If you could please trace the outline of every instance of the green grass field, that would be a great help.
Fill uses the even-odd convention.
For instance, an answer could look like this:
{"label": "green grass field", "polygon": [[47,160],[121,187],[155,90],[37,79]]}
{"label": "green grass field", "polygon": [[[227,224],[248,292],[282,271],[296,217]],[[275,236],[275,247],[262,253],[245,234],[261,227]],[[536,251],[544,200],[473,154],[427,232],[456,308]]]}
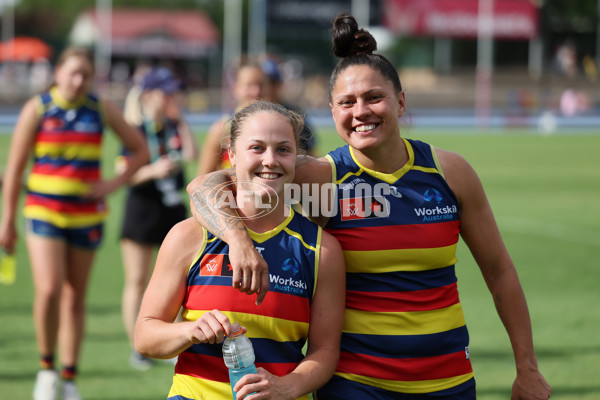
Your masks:
{"label": "green grass field", "polygon": [[[426,140],[439,147],[459,152],[476,168],[483,182],[508,248],[516,264],[529,303],[539,364],[542,371],[553,387],[553,399],[591,400],[600,398],[598,371],[600,364],[600,278],[600,264],[597,257],[600,247],[600,135],[580,133],[539,136],[530,132],[512,131],[485,133],[451,133],[410,128],[404,136]],[[164,399],[170,386],[172,366],[162,363],[146,373],[130,369],[128,362],[129,349],[120,314],[122,268],[117,240],[124,190],[110,197],[111,213],[106,225],[105,241],[98,253],[89,288],[87,330],[80,366],[79,388],[85,400],[148,399]],[[471,335],[471,355],[478,386],[478,398],[482,400],[508,399],[515,372],[510,345],[496,313],[490,296],[476,265],[465,246],[460,243],[457,269],[461,297]],[[33,291],[26,250],[22,240],[18,246],[18,277],[13,286],[0,286],[0,397],[15,400],[30,399],[37,366],[37,357],[31,313]],[[320,150],[325,151],[342,143],[334,133],[322,131],[319,136]],[[105,174],[110,175],[116,148],[113,139],[106,142]],[[0,166],[5,165],[10,135],[0,135]],[[196,166],[188,165],[189,178]],[[198,133],[198,143],[204,136]],[[24,230],[19,226],[21,238]]]}

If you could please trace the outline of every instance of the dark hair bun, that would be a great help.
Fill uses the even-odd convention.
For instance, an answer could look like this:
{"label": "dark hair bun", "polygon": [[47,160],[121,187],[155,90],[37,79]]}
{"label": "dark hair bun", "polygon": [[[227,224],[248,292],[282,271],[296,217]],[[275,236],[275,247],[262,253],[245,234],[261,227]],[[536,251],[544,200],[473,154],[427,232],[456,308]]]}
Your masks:
{"label": "dark hair bun", "polygon": [[377,44],[373,36],[367,31],[358,28],[358,24],[353,16],[346,14],[339,14],[335,19],[333,23],[332,35],[333,39],[333,50],[335,55],[342,58],[362,53],[370,54],[377,49]]}

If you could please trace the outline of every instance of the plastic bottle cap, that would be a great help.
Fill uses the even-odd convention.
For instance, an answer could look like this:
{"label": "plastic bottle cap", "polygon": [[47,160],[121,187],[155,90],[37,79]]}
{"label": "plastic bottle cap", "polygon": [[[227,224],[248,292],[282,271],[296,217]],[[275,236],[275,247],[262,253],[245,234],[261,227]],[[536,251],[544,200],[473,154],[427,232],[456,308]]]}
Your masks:
{"label": "plastic bottle cap", "polygon": [[231,335],[228,336],[230,337],[234,337],[239,336],[243,334],[243,330],[241,324],[239,323],[233,323],[232,326],[232,331]]}

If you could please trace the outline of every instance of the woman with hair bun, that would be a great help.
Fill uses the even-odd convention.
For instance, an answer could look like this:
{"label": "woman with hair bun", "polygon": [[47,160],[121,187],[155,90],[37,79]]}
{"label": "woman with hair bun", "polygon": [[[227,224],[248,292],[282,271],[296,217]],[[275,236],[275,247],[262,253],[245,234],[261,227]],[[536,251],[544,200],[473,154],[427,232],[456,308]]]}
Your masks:
{"label": "woman with hair bun", "polygon": [[[517,374],[512,389],[512,399],[549,399],[552,390],[539,370],[533,344],[531,324],[525,297],[514,265],[504,244],[480,180],[468,162],[459,155],[416,140],[401,138],[398,119],[405,113],[405,97],[396,69],[385,57],[375,53],[376,42],[370,33],[359,28],[352,15],[338,15],[333,26],[334,53],[341,58],[330,78],[330,106],[338,134],[347,143],[321,159],[299,158],[294,183],[335,184],[334,214],[310,216],[341,242],[346,264],[346,308],[339,363],[333,378],[317,392],[317,399],[476,399],[474,374],[470,363],[469,338],[458,294],[455,270],[456,248],[460,234],[474,256],[494,300],[497,311],[507,331],[514,352]],[[264,296],[263,261],[250,247],[234,215],[215,221],[211,215],[200,213],[202,194],[228,177],[222,173],[194,180],[188,187],[198,220],[232,245],[230,260],[234,270],[239,269],[241,275],[254,274],[256,284],[240,288]],[[322,211],[328,207],[304,208]]]}

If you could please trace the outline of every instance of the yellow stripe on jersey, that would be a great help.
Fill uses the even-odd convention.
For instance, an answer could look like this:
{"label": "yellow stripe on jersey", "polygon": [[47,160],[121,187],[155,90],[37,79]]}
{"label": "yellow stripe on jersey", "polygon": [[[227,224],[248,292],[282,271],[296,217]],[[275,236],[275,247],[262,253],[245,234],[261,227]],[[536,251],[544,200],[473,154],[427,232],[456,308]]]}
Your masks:
{"label": "yellow stripe on jersey", "polygon": [[[309,327],[309,323],[287,320],[265,316],[234,312],[222,311],[232,321],[245,321],[244,326],[248,328],[247,336],[254,338],[263,338],[267,337],[274,340],[283,341],[296,341],[307,337]],[[200,318],[202,315],[211,310],[186,310],[183,311],[182,316],[184,321],[194,321]]]}
{"label": "yellow stripe on jersey", "polygon": [[429,393],[433,391],[438,391],[448,389],[464,383],[473,377],[475,373],[471,372],[466,374],[443,379],[416,381],[396,381],[380,379],[345,373],[335,373],[335,375],[342,377],[346,379],[384,389],[390,391],[406,393]]}
{"label": "yellow stripe on jersey", "polygon": [[428,311],[406,312],[382,312],[362,311],[350,309],[346,309],[345,314],[343,331],[348,333],[382,335],[421,335],[437,333],[461,327],[465,325],[464,317],[460,303],[448,307],[437,310]]}
{"label": "yellow stripe on jersey", "polygon": [[[231,388],[229,383],[217,382],[180,374],[175,374],[173,378],[173,384],[167,397],[170,397],[178,395],[195,400],[203,400],[226,399],[231,398],[232,394]],[[308,394],[296,399],[299,400],[310,400],[311,396]]]}
{"label": "yellow stripe on jersey", "polygon": [[80,196],[87,194],[90,190],[90,184],[82,182],[79,178],[71,178],[59,176],[42,175],[33,173],[28,177],[27,186],[30,191],[47,194],[58,195]]}
{"label": "yellow stripe on jersey", "polygon": [[46,156],[56,158],[60,157],[67,160],[76,159],[87,161],[95,161],[99,159],[101,154],[101,146],[97,144],[89,144],[59,143],[46,143],[38,142],[35,146],[35,156],[39,158]]}
{"label": "yellow stripe on jersey", "polygon": [[300,234],[286,227],[283,230],[291,236],[296,238],[297,239],[302,243],[304,247],[313,251],[317,251],[318,250],[314,247],[310,245],[305,242]]}
{"label": "yellow stripe on jersey", "polygon": [[174,374],[173,379],[173,383],[167,397],[170,397],[178,395],[188,398],[198,400],[209,400],[230,398],[232,395],[231,388],[229,382],[218,382],[186,375],[178,374]]}
{"label": "yellow stripe on jersey", "polygon": [[435,148],[433,145],[430,145],[432,155],[436,168],[437,172],[445,179],[445,176],[442,168],[436,153]]}
{"label": "yellow stripe on jersey", "polygon": [[317,283],[318,281],[320,262],[320,252],[322,240],[322,236],[323,230],[321,227],[318,227],[317,240],[316,244],[315,259],[314,267],[315,269],[314,274],[314,278],[313,297],[316,292]]}
{"label": "yellow stripe on jersey", "polygon": [[353,175],[358,176],[362,174],[364,172],[361,170],[359,170],[355,172],[349,172],[342,177],[341,179],[337,180],[333,183],[338,184],[339,184],[345,181],[348,177]]}
{"label": "yellow stripe on jersey", "polygon": [[326,159],[329,163],[331,167],[332,174],[331,178],[331,182],[332,184],[336,184],[336,180],[335,178],[337,175],[337,168],[335,162],[332,157],[328,154],[325,157]]}
{"label": "yellow stripe on jersey", "polygon": [[438,171],[436,168],[428,167],[417,166],[413,166],[412,170],[416,170],[429,173],[438,173]]}
{"label": "yellow stripe on jersey", "polygon": [[349,151],[352,158],[355,163],[359,167],[368,174],[389,184],[393,184],[404,175],[413,168],[415,158],[414,155],[414,151],[411,144],[405,139],[403,138],[409,158],[405,165],[399,169],[392,173],[383,173],[366,167],[361,164],[356,157],[354,153],[354,149],[351,147],[349,147]]}
{"label": "yellow stripe on jersey", "polygon": [[293,217],[294,213],[293,209],[290,209],[290,213],[279,225],[272,229],[268,231],[260,233],[252,231],[251,229],[247,229],[249,235],[252,239],[258,243],[262,243],[271,238],[275,236],[279,233],[286,227]]}
{"label": "yellow stripe on jersey", "polygon": [[381,273],[403,271],[422,271],[441,268],[456,264],[456,244],[448,246],[426,249],[404,249],[361,251],[343,250],[346,267],[346,271],[350,273],[371,273],[375,272],[373,265],[377,265],[376,272]]}
{"label": "yellow stripe on jersey", "polygon": [[190,270],[192,268],[203,254],[207,244],[208,243],[218,239],[215,235],[212,239],[208,239],[208,232],[206,228],[202,227],[201,227],[203,235],[203,239],[201,248],[200,249],[195,256],[192,262],[189,266],[186,272],[186,277]]}
{"label": "yellow stripe on jersey", "polygon": [[92,226],[102,223],[108,212],[103,212],[84,215],[68,214],[54,211],[44,207],[35,205],[24,206],[24,217],[34,219],[45,221],[61,228],[75,228]]}

